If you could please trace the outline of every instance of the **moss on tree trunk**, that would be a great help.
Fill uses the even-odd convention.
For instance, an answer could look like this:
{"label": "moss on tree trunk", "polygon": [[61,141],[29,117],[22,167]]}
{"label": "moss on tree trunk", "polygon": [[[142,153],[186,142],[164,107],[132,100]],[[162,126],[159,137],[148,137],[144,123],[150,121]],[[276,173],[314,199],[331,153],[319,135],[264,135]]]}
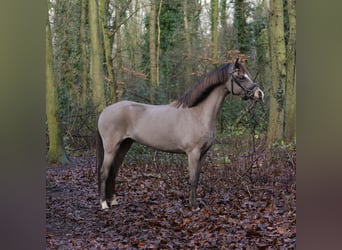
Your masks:
{"label": "moss on tree trunk", "polygon": [[276,140],[283,139],[284,117],[285,88],[286,74],[286,58],[284,29],[283,12],[283,0],[270,0],[270,8],[269,31],[271,64],[272,72],[271,78],[272,80],[270,94],[270,110],[268,128],[267,139],[269,145],[275,142]]}
{"label": "moss on tree trunk", "polygon": [[66,164],[70,163],[65,151],[63,144],[63,139],[60,124],[58,120],[57,109],[57,104],[56,87],[54,77],[52,58],[51,32],[49,24],[48,23],[46,26],[46,112],[48,127],[49,142],[49,146],[47,158],[48,163],[57,163]]}

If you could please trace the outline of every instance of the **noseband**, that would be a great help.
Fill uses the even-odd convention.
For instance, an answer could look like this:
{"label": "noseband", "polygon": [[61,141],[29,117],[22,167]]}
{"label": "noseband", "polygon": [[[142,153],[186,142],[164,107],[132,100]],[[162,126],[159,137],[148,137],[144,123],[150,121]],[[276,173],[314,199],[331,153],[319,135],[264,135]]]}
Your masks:
{"label": "noseband", "polygon": [[253,89],[259,86],[258,85],[258,84],[254,82],[253,82],[251,86],[247,88],[242,85],[238,79],[232,74],[231,75],[231,93],[234,95],[238,95],[234,93],[234,81],[244,92],[244,96],[241,98],[245,100],[252,98],[253,96]]}

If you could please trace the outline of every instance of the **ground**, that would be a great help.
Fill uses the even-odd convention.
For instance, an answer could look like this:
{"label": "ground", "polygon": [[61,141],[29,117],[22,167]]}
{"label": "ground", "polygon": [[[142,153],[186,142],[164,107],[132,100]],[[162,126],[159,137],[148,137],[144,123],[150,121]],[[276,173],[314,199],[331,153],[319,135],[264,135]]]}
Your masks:
{"label": "ground", "polygon": [[209,153],[201,174],[198,192],[199,210],[193,210],[188,204],[189,186],[186,159],[170,155],[161,157],[157,154],[143,158],[140,152],[133,151],[142,159],[134,161],[127,160],[120,170],[117,187],[119,205],[104,211],[100,209],[97,187],[97,176],[93,152],[71,157],[74,163],[70,166],[54,165],[47,168],[46,207],[46,237],[47,249],[295,249],[296,239],[296,196],[295,173],[295,150],[277,148],[270,151],[257,149],[253,151],[238,155],[231,151],[225,157],[220,147],[214,147]]}

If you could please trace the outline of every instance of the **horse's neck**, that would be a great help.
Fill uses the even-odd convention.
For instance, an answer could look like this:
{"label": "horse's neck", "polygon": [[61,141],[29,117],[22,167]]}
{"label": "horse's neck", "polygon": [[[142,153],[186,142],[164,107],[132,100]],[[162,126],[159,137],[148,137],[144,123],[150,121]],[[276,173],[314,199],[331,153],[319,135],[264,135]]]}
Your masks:
{"label": "horse's neck", "polygon": [[216,123],[216,119],[224,100],[228,93],[228,91],[225,87],[225,83],[212,90],[205,100],[204,100],[197,106],[193,108],[197,110],[197,111],[203,123],[210,127],[211,128],[215,128]]}

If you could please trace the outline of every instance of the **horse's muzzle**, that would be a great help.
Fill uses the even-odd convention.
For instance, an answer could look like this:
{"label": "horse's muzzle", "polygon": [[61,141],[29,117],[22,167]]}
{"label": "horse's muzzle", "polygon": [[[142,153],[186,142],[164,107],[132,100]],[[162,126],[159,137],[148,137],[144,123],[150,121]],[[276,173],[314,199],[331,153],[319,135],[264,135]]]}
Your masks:
{"label": "horse's muzzle", "polygon": [[256,87],[253,91],[251,90],[245,92],[245,95],[242,96],[242,100],[258,100],[262,101],[264,97],[264,93],[263,92],[260,88]]}
{"label": "horse's muzzle", "polygon": [[264,98],[264,94],[262,90],[258,88],[257,88],[255,92],[254,93],[254,98],[260,100],[261,102]]}

